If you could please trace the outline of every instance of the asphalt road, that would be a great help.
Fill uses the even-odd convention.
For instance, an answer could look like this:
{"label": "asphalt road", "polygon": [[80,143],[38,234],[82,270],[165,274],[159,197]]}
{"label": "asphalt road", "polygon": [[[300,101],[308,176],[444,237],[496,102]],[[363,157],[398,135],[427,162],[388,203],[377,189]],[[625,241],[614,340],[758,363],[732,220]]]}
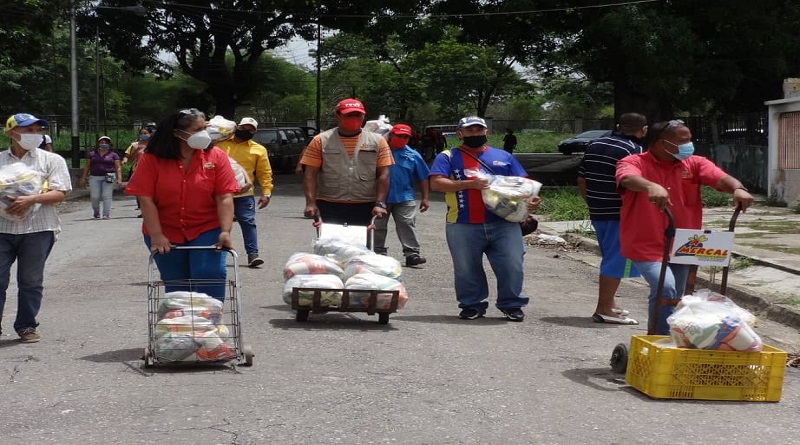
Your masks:
{"label": "asphalt road", "polygon": [[[62,206],[63,231],[49,261],[40,330],[44,340],[36,344],[19,344],[10,333],[16,290],[11,288],[0,346],[0,443],[7,445],[38,443],[69,444],[467,444],[796,443],[799,377],[796,369],[787,369],[781,403],[682,401],[653,400],[626,385],[607,365],[614,346],[644,332],[644,326],[615,326],[592,323],[589,318],[595,305],[596,270],[572,254],[539,247],[527,248],[525,288],[532,300],[524,323],[506,322],[492,306],[485,320],[458,321],[449,256],[443,236],[444,203],[438,198],[418,222],[427,266],[417,269],[403,268],[410,302],[384,326],[365,314],[312,314],[308,323],[298,323],[281,298],[283,264],[292,252],[310,250],[313,232],[308,220],[302,218],[303,199],[296,178],[280,175],[271,206],[258,214],[261,249],[267,263],[261,270],[242,269],[242,332],[257,354],[252,368],[230,366],[144,369],[139,358],[147,340],[146,258],[132,199],[116,200],[112,221],[92,221],[88,201],[71,201]],[[625,283],[619,301],[635,315],[645,313],[645,289],[639,285]],[[796,334],[779,326],[765,325],[765,334],[786,339]],[[390,233],[390,253],[399,257],[397,238]]]}

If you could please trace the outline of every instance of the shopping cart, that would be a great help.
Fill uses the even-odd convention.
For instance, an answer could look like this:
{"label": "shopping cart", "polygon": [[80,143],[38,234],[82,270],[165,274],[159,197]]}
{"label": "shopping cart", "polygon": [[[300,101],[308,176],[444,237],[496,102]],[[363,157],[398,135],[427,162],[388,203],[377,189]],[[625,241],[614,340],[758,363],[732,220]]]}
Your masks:
{"label": "shopping cart", "polygon": [[[365,312],[369,315],[378,314],[378,323],[383,324],[388,324],[390,314],[397,311],[399,302],[399,290],[364,290],[305,288],[292,287],[291,306],[296,312],[296,321],[300,322],[307,321],[310,313],[343,312]],[[368,226],[358,226],[323,223],[322,218],[318,215],[315,220],[316,235],[317,239],[324,237],[336,237],[367,246],[370,250],[374,250],[374,230],[376,217],[372,218]],[[333,293],[341,294],[341,302],[335,305],[327,305],[323,303],[324,295]],[[303,294],[307,295],[311,294],[311,301],[301,304],[301,298]],[[357,299],[360,304],[354,304]]]}
{"label": "shopping cart", "polygon": [[[240,366],[252,366],[254,355],[250,346],[244,342],[241,326],[241,287],[239,279],[239,258],[234,250],[224,249],[233,259],[233,279],[189,279],[164,281],[156,279],[155,251],[149,256],[147,289],[148,299],[148,343],[143,356],[145,368],[160,364],[205,364],[222,363],[237,360]],[[211,298],[205,295],[197,295],[197,291],[210,286],[225,286],[225,300],[220,308],[217,302],[208,310],[207,304]],[[169,305],[176,300],[169,300],[167,289],[185,291],[180,308]],[[176,246],[172,250],[217,250],[216,246]],[[209,351],[222,351],[219,355],[209,354]],[[182,323],[169,324],[170,320]]]}

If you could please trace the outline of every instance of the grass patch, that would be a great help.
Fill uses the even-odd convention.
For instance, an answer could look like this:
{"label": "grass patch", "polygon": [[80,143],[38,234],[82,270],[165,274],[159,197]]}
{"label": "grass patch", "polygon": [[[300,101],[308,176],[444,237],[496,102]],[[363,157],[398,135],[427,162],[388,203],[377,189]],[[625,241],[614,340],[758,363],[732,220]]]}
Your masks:
{"label": "grass patch", "polygon": [[746,223],[741,225],[747,227],[753,230],[767,231],[776,234],[795,234],[800,233],[800,223],[788,221],[755,221]]}
{"label": "grass patch", "polygon": [[705,207],[720,207],[729,206],[732,201],[732,195],[726,193],[720,192],[712,188],[704,185],[701,189],[701,198],[702,202]]}
{"label": "grass patch", "polygon": [[570,230],[567,230],[566,233],[571,233],[576,234],[582,237],[597,240],[597,236],[592,226],[590,221],[583,221],[578,227]]}
{"label": "grass patch", "polygon": [[795,306],[800,305],[800,299],[796,298],[787,298],[789,299],[782,300],[778,302],[779,304],[790,305]]}
{"label": "grass patch", "polygon": [[[513,153],[559,153],[557,148],[559,142],[574,135],[571,134],[543,132],[537,132],[528,134],[514,133],[518,140],[517,147]],[[488,137],[488,145],[502,149],[503,145],[502,139],[505,134],[492,134],[490,133]],[[460,144],[458,139],[454,137],[448,137],[447,140],[448,147],[455,147]]]}
{"label": "grass patch", "polygon": [[589,219],[589,212],[584,200],[576,187],[558,187],[560,188],[544,189],[540,194],[542,201],[537,213],[545,215],[549,221],[582,220]]}
{"label": "grass patch", "polygon": [[753,260],[747,257],[733,257],[729,266],[729,271],[741,270],[752,266],[755,264]]}

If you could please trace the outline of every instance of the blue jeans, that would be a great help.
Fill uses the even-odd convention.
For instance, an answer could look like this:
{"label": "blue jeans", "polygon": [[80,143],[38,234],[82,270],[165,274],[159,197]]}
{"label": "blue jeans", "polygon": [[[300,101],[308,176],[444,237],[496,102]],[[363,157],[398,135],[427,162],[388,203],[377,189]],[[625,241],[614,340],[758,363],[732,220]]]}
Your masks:
{"label": "blue jeans", "polygon": [[500,309],[518,308],[526,306],[530,298],[522,294],[524,245],[518,223],[500,221],[483,224],[470,224],[450,223],[446,225],[446,238],[453,262],[456,297],[459,303],[459,308],[473,308],[484,314],[486,310],[489,291],[487,279],[483,264],[483,255],[486,255],[497,280],[497,300],[496,307]]}
{"label": "blue jeans", "polygon": [[10,270],[13,263],[17,260],[17,273],[18,301],[16,318],[13,327],[18,332],[25,328],[36,328],[38,325],[36,317],[40,309],[43,295],[43,274],[45,263],[51,251],[55,241],[54,231],[45,231],[18,235],[0,233],[0,319],[2,319],[3,308],[5,304],[6,294],[10,281]]}
{"label": "blue jeans", "polygon": [[90,190],[90,198],[94,216],[100,216],[100,203],[102,199],[102,216],[110,216],[110,212],[112,204],[113,191],[117,183],[107,183],[105,177],[106,176],[90,176],[89,180]]}
{"label": "blue jeans", "polygon": [[255,200],[254,196],[246,196],[242,197],[234,198],[234,214],[240,226],[244,241],[245,251],[248,254],[259,254],[257,234],[257,228],[255,220]]}
{"label": "blue jeans", "polygon": [[[648,298],[649,306],[648,326],[651,327],[654,322],[656,322],[654,333],[657,335],[669,335],[669,327],[666,320],[674,311],[674,306],[668,305],[658,307],[658,319],[656,321],[654,316],[656,308],[656,297],[660,272],[662,266],[662,262],[640,262],[634,261],[633,264],[642,276],[650,286],[650,290]],[[663,287],[662,298],[669,299],[678,299],[682,297],[685,289],[690,266],[674,264],[670,263],[667,268]]]}
{"label": "blue jeans", "polygon": [[[191,291],[204,293],[223,302],[225,297],[226,261],[227,253],[206,249],[202,250],[172,250],[167,254],[156,254],[154,260],[161,276],[161,280],[165,282],[165,292],[182,291]],[[217,228],[205,232],[193,240],[183,243],[176,243],[177,246],[208,246],[216,244],[221,229]],[[149,250],[151,246],[151,238],[145,234],[144,241]],[[190,284],[184,281],[189,280],[199,280]]]}

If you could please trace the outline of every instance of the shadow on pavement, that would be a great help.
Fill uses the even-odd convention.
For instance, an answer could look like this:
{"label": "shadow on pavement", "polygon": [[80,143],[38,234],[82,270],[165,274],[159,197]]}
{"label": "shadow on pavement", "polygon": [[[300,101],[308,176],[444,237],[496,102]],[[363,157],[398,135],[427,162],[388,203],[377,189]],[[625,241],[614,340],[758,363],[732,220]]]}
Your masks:
{"label": "shadow on pavement", "polygon": [[631,387],[626,385],[624,374],[615,373],[609,368],[577,368],[563,371],[562,375],[572,381],[597,390],[609,392],[614,392],[622,390],[626,390],[647,399],[648,397],[640,393]]}
{"label": "shadow on pavement", "polygon": [[399,320],[414,322],[443,324],[458,324],[474,326],[492,326],[509,323],[509,320],[499,316],[496,317],[492,316],[480,318],[473,320],[463,320],[454,315],[400,315],[392,318]]}
{"label": "shadow on pavement", "polygon": [[540,318],[541,321],[557,325],[584,328],[618,328],[621,326],[631,326],[629,325],[624,325],[608,323],[595,323],[590,316],[584,317],[572,316],[570,317],[544,317]]}
{"label": "shadow on pavement", "polygon": [[128,361],[133,361],[141,359],[143,352],[143,346],[138,348],[131,348],[111,351],[80,357],[80,359],[98,363],[106,363]]}
{"label": "shadow on pavement", "polygon": [[373,320],[358,318],[345,314],[339,313],[315,314],[311,313],[307,322],[299,322],[293,319],[271,319],[269,322],[273,327],[281,329],[324,330],[349,330],[372,331],[393,331],[398,329],[391,325],[391,318],[388,324],[377,324],[377,314]]}

